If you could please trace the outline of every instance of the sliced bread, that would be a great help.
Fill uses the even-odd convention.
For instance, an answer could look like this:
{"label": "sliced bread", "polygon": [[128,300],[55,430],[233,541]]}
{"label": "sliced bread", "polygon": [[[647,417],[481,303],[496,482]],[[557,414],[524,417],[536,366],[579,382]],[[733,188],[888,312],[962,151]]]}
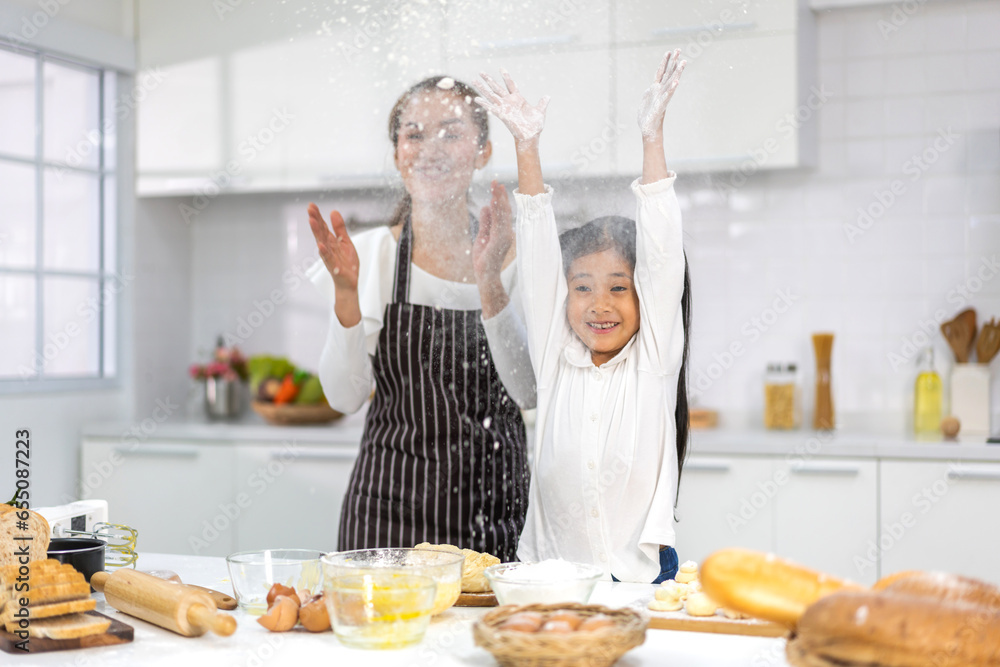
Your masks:
{"label": "sliced bread", "polygon": [[106,632],[110,626],[111,622],[110,618],[103,618],[83,613],[76,613],[62,616],[32,621],[28,628],[29,636],[41,638],[62,639],[70,639],[99,634]]}
{"label": "sliced bread", "polygon": [[[25,607],[28,611],[28,619],[32,622],[36,619],[49,618],[79,612],[88,611],[96,608],[96,598],[89,598]],[[14,605],[7,605],[2,613],[0,611],[0,622],[6,625],[9,632],[19,624],[15,614],[22,608]]]}
{"label": "sliced bread", "polygon": [[[19,516],[22,510],[0,511],[0,566],[19,564],[19,554],[25,553],[21,550],[26,547],[29,560],[33,561],[46,559],[48,546],[50,541],[50,527],[46,519],[41,515],[28,509],[28,518],[22,522],[26,527],[21,527],[22,521]],[[30,536],[30,540],[15,538],[25,538]]]}

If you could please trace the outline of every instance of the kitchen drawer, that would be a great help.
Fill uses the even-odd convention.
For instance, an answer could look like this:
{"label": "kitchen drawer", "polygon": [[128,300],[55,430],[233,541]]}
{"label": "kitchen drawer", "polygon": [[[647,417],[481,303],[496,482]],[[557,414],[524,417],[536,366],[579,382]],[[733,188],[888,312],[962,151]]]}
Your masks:
{"label": "kitchen drawer", "polygon": [[231,447],[180,442],[161,441],[144,443],[100,440],[83,440],[81,460],[81,498],[102,498],[109,502],[109,520],[134,527],[138,532],[137,551],[213,556],[224,556],[232,553],[234,545],[234,522],[238,515],[233,493],[233,473],[236,454]]}
{"label": "kitchen drawer", "polygon": [[947,571],[1000,583],[1000,569],[997,559],[1000,545],[1000,463],[972,463],[882,460],[881,465],[881,500],[879,546],[882,562],[882,575],[910,569]]}
{"label": "kitchen drawer", "polygon": [[358,451],[357,446],[297,446],[292,442],[279,446],[239,445],[236,472],[236,496],[241,506],[241,514],[237,523],[236,546],[239,551],[273,548],[306,548],[327,551],[336,550],[341,505]]}

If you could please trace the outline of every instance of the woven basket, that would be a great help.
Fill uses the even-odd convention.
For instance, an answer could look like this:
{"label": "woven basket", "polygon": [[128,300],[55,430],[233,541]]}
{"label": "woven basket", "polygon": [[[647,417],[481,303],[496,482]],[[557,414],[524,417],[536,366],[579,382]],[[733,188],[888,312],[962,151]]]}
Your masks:
{"label": "woven basket", "polygon": [[[489,651],[502,667],[606,667],[613,664],[628,651],[644,642],[648,620],[632,609],[613,609],[599,605],[587,605],[573,603],[535,604],[520,606],[506,605],[488,613],[473,626],[475,644]],[[573,611],[585,617],[602,614],[615,620],[615,626],[589,632],[575,632],[566,634],[521,632],[500,630],[496,627],[511,615],[526,611],[542,612]]]}
{"label": "woven basket", "polygon": [[272,403],[257,401],[252,401],[252,409],[272,425],[305,425],[330,423],[344,415],[333,409],[326,403],[308,405],[286,404],[279,405]]}

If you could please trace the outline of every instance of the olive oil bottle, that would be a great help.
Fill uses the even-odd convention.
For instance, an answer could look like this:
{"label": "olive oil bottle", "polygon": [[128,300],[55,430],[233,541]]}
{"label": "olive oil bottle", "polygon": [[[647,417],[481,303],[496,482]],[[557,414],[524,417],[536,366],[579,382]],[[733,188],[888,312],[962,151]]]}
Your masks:
{"label": "olive oil bottle", "polygon": [[940,432],[940,426],[942,418],[942,399],[943,395],[941,378],[934,368],[934,349],[928,346],[920,355],[918,359],[918,374],[915,382],[914,397],[914,429],[917,434],[935,434]]}

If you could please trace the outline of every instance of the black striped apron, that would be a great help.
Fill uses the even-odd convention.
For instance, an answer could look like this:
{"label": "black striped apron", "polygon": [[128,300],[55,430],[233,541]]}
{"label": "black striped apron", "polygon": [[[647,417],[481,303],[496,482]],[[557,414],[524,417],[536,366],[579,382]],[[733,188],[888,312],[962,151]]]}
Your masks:
{"label": "black striped apron", "polygon": [[513,560],[526,513],[528,476],[524,425],[518,408],[505,389],[494,366],[478,311],[451,310],[408,303],[412,234],[408,219],[403,227],[398,244],[392,303],[387,305],[373,363],[376,391],[368,412],[359,455],[352,472],[341,515],[338,550],[383,547],[409,547],[421,542],[445,543],[494,554],[504,562]]}

